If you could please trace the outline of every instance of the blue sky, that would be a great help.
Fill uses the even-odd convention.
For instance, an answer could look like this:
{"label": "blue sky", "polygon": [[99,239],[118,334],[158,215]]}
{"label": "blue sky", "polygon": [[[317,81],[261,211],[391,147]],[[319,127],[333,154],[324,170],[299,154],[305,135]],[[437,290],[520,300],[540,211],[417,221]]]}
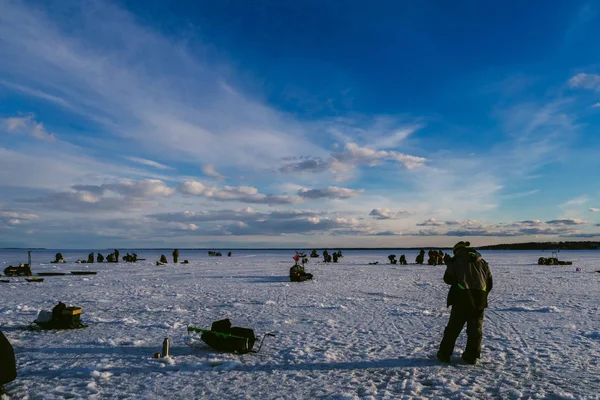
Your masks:
{"label": "blue sky", "polygon": [[322,1],[120,2],[28,2],[0,0],[0,246],[68,247],[157,246],[199,247],[308,246],[446,246],[466,237],[477,245],[505,242],[600,239],[600,187],[595,177],[600,169],[600,63],[600,2],[394,2]]}

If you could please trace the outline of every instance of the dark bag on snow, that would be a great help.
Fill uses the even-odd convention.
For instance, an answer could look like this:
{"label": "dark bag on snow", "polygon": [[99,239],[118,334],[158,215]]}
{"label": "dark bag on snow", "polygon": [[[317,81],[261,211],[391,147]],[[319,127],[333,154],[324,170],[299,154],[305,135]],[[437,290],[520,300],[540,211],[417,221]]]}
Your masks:
{"label": "dark bag on snow", "polygon": [[213,322],[211,326],[211,331],[218,332],[224,332],[224,333],[228,332],[231,328],[231,321],[228,319],[223,319],[225,320],[221,320]]}
{"label": "dark bag on snow", "polygon": [[0,385],[3,385],[7,383],[11,382],[16,379],[17,375],[16,365],[16,361],[13,347],[5,336],[1,331],[0,333]]}
{"label": "dark bag on snow", "polygon": [[243,354],[251,351],[257,339],[252,329],[239,327],[232,327],[229,319],[225,319],[213,322],[210,331],[206,330],[202,330],[201,340],[203,341],[212,348],[219,351]]}

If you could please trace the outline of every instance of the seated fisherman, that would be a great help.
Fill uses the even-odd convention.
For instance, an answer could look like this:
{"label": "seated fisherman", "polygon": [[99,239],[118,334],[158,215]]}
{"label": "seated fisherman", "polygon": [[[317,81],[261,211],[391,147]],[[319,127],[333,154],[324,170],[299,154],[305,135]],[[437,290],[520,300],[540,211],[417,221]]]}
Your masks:
{"label": "seated fisherman", "polygon": [[312,279],[313,275],[305,272],[304,267],[301,266],[297,264],[296,264],[290,268],[290,280],[293,282],[303,281],[308,279]]}
{"label": "seated fisherman", "polygon": [[428,264],[431,265],[437,265],[437,258],[438,256],[437,251],[430,250],[428,254],[429,254]]}

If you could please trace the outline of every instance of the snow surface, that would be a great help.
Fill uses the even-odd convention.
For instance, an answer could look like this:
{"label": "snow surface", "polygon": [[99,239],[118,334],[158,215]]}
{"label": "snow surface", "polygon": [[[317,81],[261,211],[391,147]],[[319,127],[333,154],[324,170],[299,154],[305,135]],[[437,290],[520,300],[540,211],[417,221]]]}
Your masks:
{"label": "snow surface", "polygon": [[[500,398],[600,399],[600,278],[600,252],[560,252],[560,259],[575,261],[573,266],[537,266],[537,259],[548,254],[537,252],[481,252],[490,263],[495,282],[485,319],[482,358],[477,366],[464,365],[459,356],[466,342],[463,330],[450,366],[441,364],[434,357],[450,312],[445,306],[448,287],[441,281],[445,266],[385,265],[389,251],[345,251],[340,264],[325,264],[313,258],[305,268],[315,276],[313,281],[290,283],[287,276],[293,251],[234,251],[233,257],[208,257],[205,251],[181,251],[180,260],[189,259],[191,264],[154,266],[162,252],[171,260],[170,251],[137,251],[146,260],[135,264],[74,264],[75,259],[87,259],[87,251],[64,251],[68,264],[48,264],[56,251],[33,252],[34,272],[96,269],[98,276],[48,276],[43,283],[28,283],[22,278],[9,278],[11,283],[0,283],[0,325],[16,350],[19,375],[16,381],[5,386],[11,399],[310,399],[414,399],[447,398],[467,399]],[[252,327],[258,337],[268,331],[277,335],[267,339],[260,353],[241,355],[218,353],[206,347],[197,336],[188,337],[187,325],[209,328],[212,321],[229,317],[235,326]],[[59,300],[83,307],[82,320],[90,327],[80,330],[36,332],[21,329],[35,319],[39,309],[51,309]],[[25,251],[0,251],[0,268],[27,260]],[[152,359],[166,336],[172,341],[170,359]],[[410,263],[418,253],[405,250]]]}

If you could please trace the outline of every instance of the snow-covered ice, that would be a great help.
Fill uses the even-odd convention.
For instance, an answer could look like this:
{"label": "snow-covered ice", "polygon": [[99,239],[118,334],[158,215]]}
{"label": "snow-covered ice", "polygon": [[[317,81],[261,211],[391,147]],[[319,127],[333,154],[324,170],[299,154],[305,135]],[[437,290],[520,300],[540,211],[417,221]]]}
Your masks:
{"label": "snow-covered ice", "polygon": [[[315,276],[313,281],[292,283],[287,279],[293,251],[234,251],[233,257],[208,257],[205,251],[181,251],[180,260],[189,259],[189,264],[154,266],[162,252],[171,258],[168,251],[138,251],[139,256],[148,259],[136,264],[73,264],[76,259],[87,259],[88,252],[63,252],[68,264],[48,264],[55,252],[34,251],[34,272],[97,270],[94,276],[50,276],[41,283],[28,283],[19,277],[1,285],[0,321],[2,329],[15,348],[20,376],[6,387],[11,399],[306,399],[310,398],[333,399],[518,398],[598,399],[600,391],[600,273],[600,252],[560,252],[560,259],[575,261],[572,266],[537,266],[538,252],[481,252],[489,262],[495,281],[484,323],[483,357],[477,366],[469,366],[459,360],[466,336],[460,335],[452,365],[441,365],[434,357],[450,312],[445,306],[448,287],[441,281],[445,266],[385,265],[389,251],[345,251],[340,264],[326,264],[312,258],[305,268]],[[267,339],[260,353],[239,356],[214,352],[197,339],[201,348],[190,347],[186,326],[210,327],[212,321],[229,317],[235,326],[251,327],[260,338],[267,331],[277,335]],[[40,309],[50,309],[59,301],[83,307],[82,321],[90,326],[82,330],[34,332],[21,329],[33,321]],[[0,251],[0,268],[26,260],[26,251]],[[167,336],[171,341],[171,359],[152,359]],[[408,262],[414,262],[417,252],[406,251]]]}

